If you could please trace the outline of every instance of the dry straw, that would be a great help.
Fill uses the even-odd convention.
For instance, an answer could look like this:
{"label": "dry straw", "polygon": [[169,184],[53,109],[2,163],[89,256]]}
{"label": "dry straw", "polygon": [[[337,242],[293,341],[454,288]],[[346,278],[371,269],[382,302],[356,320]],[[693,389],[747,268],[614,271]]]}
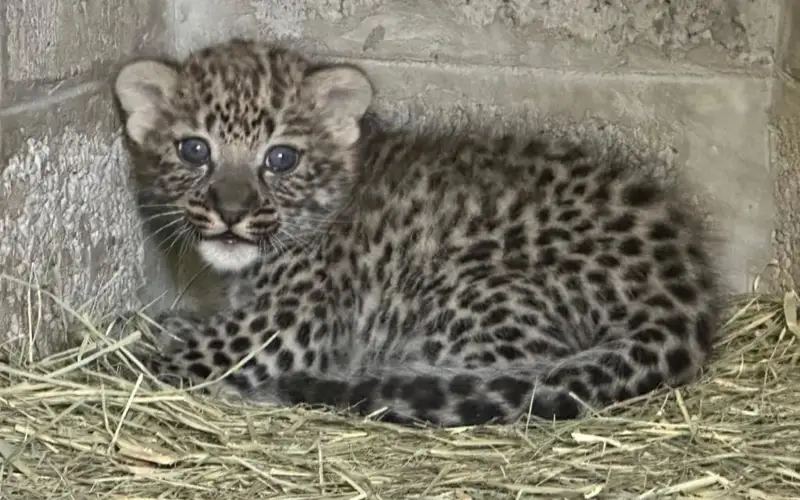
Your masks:
{"label": "dry straw", "polygon": [[797,295],[789,293],[782,297],[752,296],[734,299],[712,366],[700,382],[678,390],[666,390],[577,422],[435,430],[401,428],[330,412],[224,403],[152,384],[125,348],[138,334],[113,344],[87,322],[82,346],[33,363],[9,352],[10,363],[0,364],[0,498],[18,499],[105,498],[132,499],[387,499],[643,498],[800,499],[800,328],[797,323]]}

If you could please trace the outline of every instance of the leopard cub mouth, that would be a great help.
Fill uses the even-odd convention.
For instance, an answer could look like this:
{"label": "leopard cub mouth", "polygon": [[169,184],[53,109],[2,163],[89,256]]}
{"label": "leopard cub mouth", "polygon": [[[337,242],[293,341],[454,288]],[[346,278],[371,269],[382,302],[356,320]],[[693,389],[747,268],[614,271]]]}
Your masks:
{"label": "leopard cub mouth", "polygon": [[261,250],[257,241],[240,236],[229,230],[215,235],[202,237],[198,243],[197,249],[201,257],[210,265],[221,272],[239,271],[251,265],[259,259]]}
{"label": "leopard cub mouth", "polygon": [[230,230],[214,235],[206,236],[203,239],[207,241],[213,241],[223,243],[226,245],[256,245],[256,242],[238,235]]}

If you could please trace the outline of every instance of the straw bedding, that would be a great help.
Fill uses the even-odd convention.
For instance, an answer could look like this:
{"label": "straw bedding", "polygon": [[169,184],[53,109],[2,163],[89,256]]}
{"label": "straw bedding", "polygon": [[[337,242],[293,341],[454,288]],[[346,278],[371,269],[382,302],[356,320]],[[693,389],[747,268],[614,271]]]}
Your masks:
{"label": "straw bedding", "polygon": [[216,401],[156,385],[139,372],[124,345],[136,340],[137,333],[114,344],[87,321],[82,346],[36,362],[22,361],[21,353],[7,353],[11,362],[0,365],[0,498],[21,499],[103,498],[152,499],[359,499],[610,498],[705,498],[800,499],[800,328],[797,323],[797,295],[789,293],[783,296],[751,296],[734,298],[711,366],[700,382],[676,391],[666,390],[576,422],[439,430],[404,428],[319,410],[266,407]]}

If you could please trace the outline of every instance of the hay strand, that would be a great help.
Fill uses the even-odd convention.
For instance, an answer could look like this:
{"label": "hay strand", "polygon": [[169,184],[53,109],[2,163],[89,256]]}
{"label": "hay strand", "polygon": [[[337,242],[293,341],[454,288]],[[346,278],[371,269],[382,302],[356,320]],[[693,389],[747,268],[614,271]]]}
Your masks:
{"label": "hay strand", "polygon": [[10,351],[0,369],[0,498],[229,499],[339,499],[630,498],[713,498],[800,499],[800,334],[795,293],[779,296],[749,296],[733,299],[710,369],[699,382],[676,390],[663,390],[575,422],[435,430],[406,428],[334,412],[225,402],[162,386],[136,370],[137,363],[126,350],[139,333],[113,343],[87,321],[82,345],[39,360]]}

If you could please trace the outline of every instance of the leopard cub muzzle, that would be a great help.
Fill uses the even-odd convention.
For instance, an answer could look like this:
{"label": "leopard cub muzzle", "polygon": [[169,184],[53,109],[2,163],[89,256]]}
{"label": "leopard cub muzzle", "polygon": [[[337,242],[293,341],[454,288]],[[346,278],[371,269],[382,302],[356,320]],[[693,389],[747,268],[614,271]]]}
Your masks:
{"label": "leopard cub muzzle", "polygon": [[256,177],[242,170],[211,180],[207,185],[188,196],[185,203],[185,211],[188,222],[195,228],[199,237],[197,247],[200,254],[210,265],[221,271],[236,271],[247,267],[257,260],[261,251],[269,246],[271,237],[275,234],[280,224],[275,209],[258,187]]}

